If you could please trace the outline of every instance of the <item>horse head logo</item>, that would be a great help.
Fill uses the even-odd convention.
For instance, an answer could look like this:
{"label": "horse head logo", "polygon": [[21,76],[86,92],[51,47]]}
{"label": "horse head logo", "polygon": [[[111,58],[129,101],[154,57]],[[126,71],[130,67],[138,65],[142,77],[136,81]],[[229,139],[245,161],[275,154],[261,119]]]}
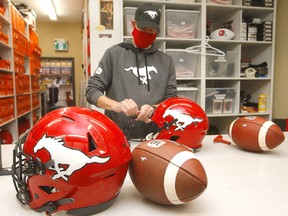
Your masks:
{"label": "horse head logo", "polygon": [[163,117],[164,118],[170,115],[171,116],[176,120],[178,120],[174,123],[172,124],[176,126],[176,127],[175,131],[179,130],[183,130],[182,131],[189,125],[193,123],[196,123],[204,121],[202,120],[204,119],[194,118],[187,114],[185,114],[178,110],[171,109],[167,109],[164,114]]}
{"label": "horse head logo", "polygon": [[75,171],[80,170],[88,164],[95,163],[105,163],[111,158],[109,157],[102,158],[97,156],[89,157],[81,151],[79,150],[66,147],[63,138],[50,137],[44,134],[42,138],[38,141],[34,148],[34,153],[37,153],[41,149],[46,149],[50,154],[51,158],[54,162],[54,165],[48,168],[49,169],[57,172],[52,176],[53,181],[54,180],[61,178],[68,182],[68,177],[70,177]]}
{"label": "horse head logo", "polygon": [[147,10],[143,13],[149,14],[148,15],[153,19],[157,18],[156,17],[157,15],[158,17],[158,15],[157,11]]}
{"label": "horse head logo", "polygon": [[124,68],[125,71],[132,71],[133,75],[134,74],[137,78],[139,73],[139,78],[142,83],[142,84],[146,84],[147,86],[148,82],[147,79],[151,80],[151,76],[150,73],[152,72],[157,73],[157,69],[153,66],[145,66],[141,68],[134,67]]}

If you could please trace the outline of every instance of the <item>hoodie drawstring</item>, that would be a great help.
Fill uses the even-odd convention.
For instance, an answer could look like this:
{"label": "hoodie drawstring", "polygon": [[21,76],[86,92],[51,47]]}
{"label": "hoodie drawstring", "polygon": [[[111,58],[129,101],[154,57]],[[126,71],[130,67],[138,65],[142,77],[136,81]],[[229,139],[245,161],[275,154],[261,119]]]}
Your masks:
{"label": "hoodie drawstring", "polygon": [[144,55],[145,59],[145,66],[146,72],[147,84],[148,92],[150,92],[150,83],[149,79],[148,75],[149,77],[147,66],[147,59],[146,55]]}
{"label": "hoodie drawstring", "polygon": [[138,55],[135,51],[136,60],[137,74],[138,80],[138,84],[141,85],[140,74],[139,69],[138,56]]}
{"label": "hoodie drawstring", "polygon": [[[148,75],[149,77],[149,75],[147,67],[148,63],[147,65],[147,57],[144,53],[145,64],[144,68],[145,67],[146,74],[147,86],[149,93],[150,91],[150,83]],[[138,84],[141,85],[141,79],[139,69],[139,58],[137,52],[135,52],[136,61],[137,69]]]}

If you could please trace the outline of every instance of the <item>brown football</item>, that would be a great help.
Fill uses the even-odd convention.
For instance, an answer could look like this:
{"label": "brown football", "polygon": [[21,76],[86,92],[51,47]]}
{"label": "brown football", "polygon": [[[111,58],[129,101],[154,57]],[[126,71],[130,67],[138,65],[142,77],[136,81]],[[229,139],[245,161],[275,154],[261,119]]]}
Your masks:
{"label": "brown football", "polygon": [[146,141],[137,145],[132,152],[132,160],[129,169],[130,178],[137,189],[142,195],[148,199],[157,203],[171,205],[178,205],[186,203],[196,198],[202,194],[207,187],[207,178],[206,173],[200,161],[196,158],[194,153],[189,148],[175,142],[168,140],[155,139],[157,140]]}
{"label": "brown football", "polygon": [[257,152],[267,151],[276,147],[280,145],[284,141],[285,137],[282,130],[274,123],[262,117],[256,116],[246,116],[237,119],[233,121],[230,125],[228,129],[228,133],[233,142],[239,146],[239,147],[248,151]]}

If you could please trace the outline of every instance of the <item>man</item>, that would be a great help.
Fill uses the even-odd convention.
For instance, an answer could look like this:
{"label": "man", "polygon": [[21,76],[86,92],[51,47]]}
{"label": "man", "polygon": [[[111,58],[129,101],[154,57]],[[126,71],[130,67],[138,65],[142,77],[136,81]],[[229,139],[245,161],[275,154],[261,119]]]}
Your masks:
{"label": "man", "polygon": [[152,4],[143,4],[136,9],[135,16],[135,20],[131,23],[133,27],[133,38],[107,49],[99,63],[94,75],[89,78],[88,85],[86,91],[86,98],[89,103],[101,108],[105,109],[105,114],[113,120],[124,132],[128,139],[133,139],[144,138],[148,133],[155,132],[157,128],[156,124],[150,121],[150,116],[153,114],[154,106],[171,97],[177,97],[176,77],[174,64],[171,57],[158,50],[154,43],[157,35],[160,31],[159,25],[161,16],[160,10]]}

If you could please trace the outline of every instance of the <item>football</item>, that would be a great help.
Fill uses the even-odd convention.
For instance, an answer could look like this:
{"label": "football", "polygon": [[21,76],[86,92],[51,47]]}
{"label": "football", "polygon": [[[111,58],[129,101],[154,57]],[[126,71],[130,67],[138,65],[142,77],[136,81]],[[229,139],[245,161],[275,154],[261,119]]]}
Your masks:
{"label": "football", "polygon": [[219,28],[221,29],[214,30],[211,34],[210,37],[212,38],[210,39],[226,40],[230,40],[234,38],[235,34],[234,32],[229,29],[225,28]]}
{"label": "football", "polygon": [[173,141],[161,139],[152,140],[143,142],[137,145],[132,152],[132,158],[129,169],[130,178],[137,189],[144,197],[159,204],[174,205],[181,205],[193,200],[202,194],[207,187],[207,177],[204,168],[199,160],[195,156],[191,149]]}
{"label": "football", "polygon": [[256,116],[245,116],[247,117],[242,117],[235,120],[231,123],[228,129],[228,134],[232,141],[241,148],[248,151],[256,152],[260,152],[267,151],[276,147],[280,145],[284,141],[285,137],[282,130],[274,123],[262,117]]}

